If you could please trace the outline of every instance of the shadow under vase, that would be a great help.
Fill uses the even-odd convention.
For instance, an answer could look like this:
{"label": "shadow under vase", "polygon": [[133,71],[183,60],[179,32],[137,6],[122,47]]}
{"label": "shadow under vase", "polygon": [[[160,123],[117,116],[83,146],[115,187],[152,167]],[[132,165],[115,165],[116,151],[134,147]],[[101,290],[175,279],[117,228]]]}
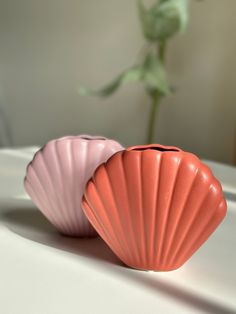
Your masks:
{"label": "shadow under vase", "polygon": [[87,257],[103,261],[104,262],[120,265],[123,265],[100,237],[88,238],[71,237],[60,234],[56,229],[43,215],[40,211],[32,207],[32,208],[19,207],[17,208],[11,207],[1,213],[1,221],[14,233],[20,236],[35,242],[61,250],[81,256]]}

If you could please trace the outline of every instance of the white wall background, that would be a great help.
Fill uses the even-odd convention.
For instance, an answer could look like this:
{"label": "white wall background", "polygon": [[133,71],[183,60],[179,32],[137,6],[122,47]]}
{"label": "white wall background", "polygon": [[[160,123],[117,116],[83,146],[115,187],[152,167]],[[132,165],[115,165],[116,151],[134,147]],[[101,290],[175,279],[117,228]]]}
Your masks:
{"label": "white wall background", "polygon": [[[134,84],[124,87],[113,97],[105,100],[82,97],[76,92],[80,84],[95,87],[101,86],[127,66],[133,63],[143,42],[138,23],[135,0],[0,0],[0,105],[4,110],[11,128],[13,145],[43,144],[49,139],[67,134],[88,133],[98,133],[115,138],[128,145],[144,142],[149,105],[148,100],[141,86]],[[157,141],[166,144],[176,145],[196,153],[203,157],[231,163],[234,155],[236,115],[236,38],[235,34],[236,24],[236,0],[213,0],[197,1],[191,0],[191,17],[188,33],[172,41],[169,48],[168,61],[170,80],[178,89],[176,94],[165,100],[160,109],[158,126],[156,132]]]}

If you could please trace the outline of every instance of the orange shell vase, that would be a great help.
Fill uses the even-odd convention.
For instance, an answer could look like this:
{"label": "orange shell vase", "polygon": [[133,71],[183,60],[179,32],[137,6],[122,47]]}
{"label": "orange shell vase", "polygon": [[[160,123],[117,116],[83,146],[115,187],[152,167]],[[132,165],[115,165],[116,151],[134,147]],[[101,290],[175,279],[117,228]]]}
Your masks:
{"label": "orange shell vase", "polygon": [[85,213],[92,225],[113,251],[126,265],[136,269],[160,271],[168,271],[176,269],[183,265],[199,248],[208,238],[224,218],[226,213],[226,202],[223,196],[221,185],[213,175],[210,169],[195,156],[176,147],[156,145],[151,145],[131,147],[114,155],[105,163],[99,166],[88,183],[82,202],[82,206]]}

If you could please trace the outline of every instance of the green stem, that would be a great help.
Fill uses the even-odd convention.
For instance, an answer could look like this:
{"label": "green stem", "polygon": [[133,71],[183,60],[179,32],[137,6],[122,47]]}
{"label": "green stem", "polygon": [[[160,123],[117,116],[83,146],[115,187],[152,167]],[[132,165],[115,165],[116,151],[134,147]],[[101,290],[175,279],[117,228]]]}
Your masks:
{"label": "green stem", "polygon": [[160,102],[160,96],[161,96],[159,92],[158,91],[150,97],[152,97],[151,111],[150,112],[148,128],[147,143],[148,144],[150,144],[154,142],[155,136],[154,137],[155,132],[155,128],[157,116],[158,107]]}
{"label": "green stem", "polygon": [[[157,90],[150,95],[152,103],[151,104],[151,108],[149,118],[148,130],[147,137],[147,144],[150,144],[154,142],[155,140],[155,129],[157,118],[157,113],[161,98],[161,93]],[[161,62],[164,64],[165,60],[166,52],[166,44],[167,43],[163,42],[159,44],[157,54],[158,52],[158,56]]]}
{"label": "green stem", "polygon": [[163,63],[165,62],[166,50],[166,41],[165,43],[164,41],[160,43],[158,47],[158,54],[161,61]]}

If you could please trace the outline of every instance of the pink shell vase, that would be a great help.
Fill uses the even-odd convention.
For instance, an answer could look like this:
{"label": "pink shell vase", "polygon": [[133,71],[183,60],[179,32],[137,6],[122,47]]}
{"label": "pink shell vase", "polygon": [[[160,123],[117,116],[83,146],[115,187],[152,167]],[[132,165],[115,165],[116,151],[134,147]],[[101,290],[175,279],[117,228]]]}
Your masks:
{"label": "pink shell vase", "polygon": [[92,178],[88,183],[82,202],[82,206],[87,217],[96,230],[119,258],[127,265],[133,268],[146,270],[165,271],[177,269],[191,257],[207,239],[223,219],[226,213],[226,202],[223,196],[221,185],[213,175],[210,169],[205,165],[193,154],[183,151],[178,148],[158,145],[149,145],[132,147],[115,154],[105,163],[99,166]]}
{"label": "pink shell vase", "polygon": [[48,219],[61,233],[72,236],[88,237],[97,235],[97,234],[86,218],[82,210],[81,205],[82,196],[87,182],[89,180],[97,166],[106,161],[112,155],[123,148],[118,142],[101,137],[84,135],[79,136],[70,136],[52,140],[36,153],[30,164],[28,165],[24,182],[25,189],[35,204]]}

